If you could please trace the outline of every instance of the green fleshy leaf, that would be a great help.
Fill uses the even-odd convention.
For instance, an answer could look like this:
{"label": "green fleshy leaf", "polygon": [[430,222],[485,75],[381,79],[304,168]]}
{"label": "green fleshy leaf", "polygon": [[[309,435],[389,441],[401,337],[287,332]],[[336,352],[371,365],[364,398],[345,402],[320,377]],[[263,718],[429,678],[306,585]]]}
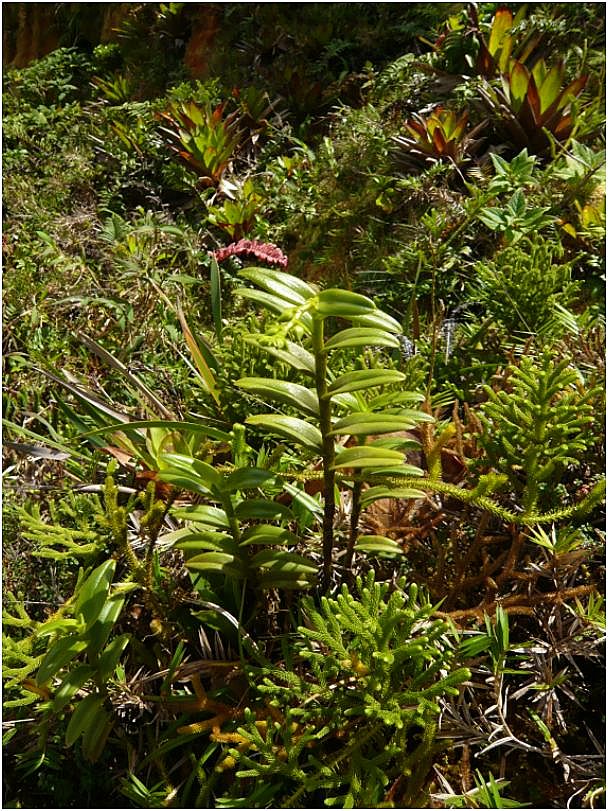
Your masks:
{"label": "green fleshy leaf", "polygon": [[365,315],[377,309],[373,301],[365,296],[345,290],[332,288],[324,290],[317,295],[317,302],[316,312],[322,317],[336,317],[349,318],[355,316]]}
{"label": "green fleshy leaf", "polygon": [[74,607],[75,616],[82,614],[87,630],[95,622],[106,600],[115,570],[116,560],[107,560],[93,571],[80,588]]}
{"label": "green fleshy leaf", "polygon": [[399,341],[395,336],[386,332],[376,329],[364,327],[354,327],[340,331],[325,342],[324,351],[341,348],[359,346],[386,346],[394,348],[399,348]]}
{"label": "green fleshy leaf", "polygon": [[95,673],[95,668],[86,664],[81,664],[73,668],[63,679],[61,684],[55,693],[51,707],[53,713],[59,713],[72,699],[77,692]]}
{"label": "green fleshy leaf", "polygon": [[280,572],[283,577],[287,575],[291,576],[303,577],[314,575],[317,571],[317,566],[301,556],[294,553],[290,553],[282,550],[263,550],[254,555],[251,562],[253,566],[271,569],[275,572]]}
{"label": "green fleshy leaf", "polygon": [[359,468],[368,467],[380,467],[394,464],[403,461],[404,456],[401,452],[384,449],[380,449],[369,446],[355,446],[355,447],[343,449],[336,457],[336,463],[332,469],[339,469],[353,467]]}
{"label": "green fleshy leaf", "polygon": [[241,579],[246,576],[246,572],[241,561],[236,559],[234,555],[221,552],[206,552],[192,558],[186,562],[186,566],[189,570],[200,571],[219,572],[229,576],[234,576]]}
{"label": "green fleshy leaf", "polygon": [[282,380],[253,377],[245,377],[236,381],[236,385],[252,393],[284,404],[291,405],[312,416],[318,416],[319,412],[318,398],[315,392],[301,385]]}
{"label": "green fleshy leaf", "polygon": [[322,453],[322,436],[319,429],[301,419],[279,415],[254,415],[248,418],[245,423],[263,428],[273,433],[283,436],[318,453]]}
{"label": "green fleshy leaf", "polygon": [[315,295],[314,289],[304,281],[286,272],[264,268],[247,268],[239,271],[238,276],[246,279],[261,287],[270,293],[285,299],[296,305],[304,302]]}
{"label": "green fleshy leaf", "polygon": [[179,454],[164,454],[159,457],[160,468],[159,475],[161,479],[198,492],[204,493],[210,490],[221,490],[223,483],[222,477],[211,465],[191,457]]}
{"label": "green fleshy leaf", "polygon": [[253,343],[259,348],[276,357],[296,369],[314,376],[316,367],[314,356],[307,350],[299,344],[288,340],[284,341],[286,349],[279,348],[259,342],[252,337],[247,341]]}
{"label": "green fleshy leaf", "polygon": [[72,715],[66,731],[65,740],[67,746],[71,746],[86,729],[92,724],[94,724],[98,714],[98,710],[103,706],[104,697],[96,693],[88,695],[79,702]]}
{"label": "green fleshy leaf", "polygon": [[400,372],[392,370],[371,369],[369,370],[361,370],[350,372],[340,376],[329,385],[328,390],[330,396],[347,392],[357,391],[378,386],[386,385],[392,383],[402,382],[405,378],[404,374]]}
{"label": "green fleshy leaf", "polygon": [[87,648],[87,642],[83,640],[80,634],[71,634],[53,642],[42,660],[36,676],[36,683],[41,686],[50,678],[55,675],[66,665]]}
{"label": "green fleshy leaf", "polygon": [[363,552],[399,555],[405,552],[397,541],[384,536],[372,535],[360,537],[355,545],[355,551]]}
{"label": "green fleshy leaf", "polygon": [[289,544],[294,545],[299,541],[298,537],[288,530],[284,528],[271,525],[257,525],[246,530],[242,535],[241,546],[256,545],[260,545]]}
{"label": "green fleshy leaf", "polygon": [[341,434],[358,436],[388,433],[410,430],[416,426],[416,422],[407,416],[397,415],[377,414],[369,412],[357,412],[337,421],[332,428],[331,435]]}
{"label": "green fleshy leaf", "polygon": [[262,499],[251,499],[243,501],[236,506],[235,511],[236,517],[240,520],[274,520],[276,521],[285,520],[289,521],[294,520],[294,513],[286,506],[279,502]]}
{"label": "green fleshy leaf", "polygon": [[238,490],[244,490],[258,488],[263,484],[274,478],[274,474],[268,471],[257,468],[241,468],[228,475],[223,486],[224,491],[230,492],[234,492]]}
{"label": "green fleshy leaf", "polygon": [[178,519],[201,523],[222,529],[228,529],[229,525],[226,514],[222,509],[206,505],[197,505],[174,510],[172,514]]}
{"label": "green fleshy leaf", "polygon": [[402,334],[403,330],[401,324],[395,319],[382,310],[377,309],[372,312],[359,316],[351,317],[350,321],[360,327],[379,329],[385,331],[396,334]]}

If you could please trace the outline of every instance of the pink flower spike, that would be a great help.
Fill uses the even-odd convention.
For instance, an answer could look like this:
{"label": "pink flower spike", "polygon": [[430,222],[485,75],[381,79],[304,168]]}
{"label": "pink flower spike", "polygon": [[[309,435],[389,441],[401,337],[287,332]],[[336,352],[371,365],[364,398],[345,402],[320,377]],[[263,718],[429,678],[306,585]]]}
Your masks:
{"label": "pink flower spike", "polygon": [[252,254],[259,260],[278,265],[284,268],[288,266],[288,258],[277,246],[270,243],[263,243],[247,239],[243,239],[210,253],[215,257],[216,261],[220,262],[232,255],[243,255]]}

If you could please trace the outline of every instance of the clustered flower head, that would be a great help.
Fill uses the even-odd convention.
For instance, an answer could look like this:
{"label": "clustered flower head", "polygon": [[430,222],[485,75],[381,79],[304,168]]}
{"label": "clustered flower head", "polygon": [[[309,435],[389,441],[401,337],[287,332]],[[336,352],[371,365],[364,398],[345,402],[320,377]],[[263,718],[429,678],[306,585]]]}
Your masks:
{"label": "clustered flower head", "polygon": [[218,250],[211,252],[212,256],[219,262],[232,255],[237,255],[252,254],[259,260],[265,261],[271,264],[275,264],[285,268],[288,263],[288,257],[276,246],[269,243],[263,243],[247,239],[242,239],[238,241]]}

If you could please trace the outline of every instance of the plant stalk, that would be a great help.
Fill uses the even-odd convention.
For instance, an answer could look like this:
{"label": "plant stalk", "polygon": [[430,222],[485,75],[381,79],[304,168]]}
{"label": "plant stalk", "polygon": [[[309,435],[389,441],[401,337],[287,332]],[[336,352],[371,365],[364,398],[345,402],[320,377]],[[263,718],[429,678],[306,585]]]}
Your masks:
{"label": "plant stalk", "polygon": [[332,572],[333,542],[333,529],[335,513],[335,481],[336,475],[333,469],[335,462],[335,449],[334,440],[330,433],[332,427],[331,422],[331,403],[327,390],[327,359],[324,351],[324,323],[322,318],[313,318],[312,345],[315,361],[315,382],[319,405],[319,427],[322,437],[323,487],[324,507],[322,537],[323,553],[323,568],[321,584],[322,591],[327,591],[330,585]]}

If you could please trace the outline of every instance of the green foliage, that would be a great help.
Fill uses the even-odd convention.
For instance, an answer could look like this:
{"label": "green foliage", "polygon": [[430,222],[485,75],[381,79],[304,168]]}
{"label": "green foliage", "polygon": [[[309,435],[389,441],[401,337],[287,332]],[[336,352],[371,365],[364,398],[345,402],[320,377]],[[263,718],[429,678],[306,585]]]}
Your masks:
{"label": "green foliage", "polygon": [[[23,806],[115,805],[201,807],[267,807],[276,805],[516,807],[599,803],[603,632],[603,447],[596,417],[603,408],[604,363],[603,290],[605,152],[603,148],[604,25],[596,3],[524,7],[400,4],[220,5],[202,14],[196,3],[116,6],[118,42],[84,53],[63,49],[4,77],[4,112],[5,514],[5,747],[8,803]],[[286,272],[243,266],[242,254],[218,244],[245,236],[273,244]],[[62,4],[54,11],[65,42],[89,41],[104,15]],[[482,156],[474,129],[490,105]]]}
{"label": "green foliage", "polygon": [[[379,387],[403,381],[405,376],[398,371],[364,368],[336,376],[331,363],[336,351],[367,345],[398,347],[399,324],[362,295],[338,289],[327,289],[319,292],[312,286],[288,274],[260,269],[249,269],[240,272],[240,276],[256,284],[261,290],[242,288],[237,292],[281,314],[282,320],[270,335],[258,335],[259,345],[314,380],[314,389],[292,384],[287,381],[244,378],[236,383],[250,391],[295,407],[315,421],[315,425],[304,419],[274,414],[256,415],[246,421],[288,439],[322,457],[324,505],[323,538],[323,583],[326,588],[331,579],[334,542],[335,487],[340,470],[350,468],[358,472],[354,485],[353,519],[347,560],[349,565],[357,537],[357,518],[359,510],[360,483],[379,472],[396,468],[398,472],[416,475],[422,472],[410,465],[405,465],[402,452],[385,448],[375,435],[411,429],[418,422],[429,419],[426,414],[402,408],[403,401],[421,399],[411,393],[395,393],[387,398],[374,394]],[[326,338],[326,322],[337,317],[354,325]],[[354,447],[346,448],[334,439],[335,435],[352,437],[357,441]],[[293,342],[286,337],[292,332],[305,342]],[[347,413],[341,420],[336,418],[340,411]]]}
{"label": "green foliage", "polygon": [[531,803],[521,803],[516,800],[503,796],[502,792],[509,787],[510,781],[502,779],[496,780],[491,772],[488,779],[486,780],[478,769],[474,775],[475,787],[463,794],[436,794],[435,798],[443,803],[446,808],[526,808]]}
{"label": "green foliage", "polygon": [[548,207],[536,207],[528,208],[524,194],[520,188],[513,195],[505,207],[501,208],[496,206],[484,208],[478,214],[479,219],[492,230],[504,235],[505,241],[511,244],[518,242],[523,236],[537,232],[546,226],[554,222],[554,218],[546,213]]}
{"label": "green foliage", "polygon": [[509,162],[500,156],[494,153],[490,156],[494,167],[495,173],[487,189],[496,194],[507,192],[514,193],[517,189],[525,188],[533,179],[536,157],[527,155],[529,151],[525,148]]}
{"label": "green foliage", "polygon": [[259,214],[262,198],[255,190],[253,182],[249,179],[244,182],[235,199],[227,199],[220,205],[210,205],[207,210],[209,222],[226,232],[233,241],[238,241],[248,235],[251,231]]}
{"label": "green foliage", "polygon": [[6,107],[4,113],[15,114],[18,108],[26,108],[45,107],[50,108],[63,106],[86,96],[88,92],[88,82],[94,67],[89,58],[74,48],[59,48],[42,60],[37,61],[25,68],[10,71],[4,74],[3,88]]}
{"label": "green foliage", "polygon": [[589,429],[594,419],[592,401],[597,392],[585,389],[567,357],[556,363],[547,353],[536,361],[524,356],[517,366],[510,367],[509,390],[496,391],[486,386],[489,401],[482,407],[481,418],[485,430],[479,440],[495,468],[508,475],[513,486],[522,493],[524,512],[534,511],[540,499],[544,501],[568,464],[577,464],[582,453],[589,447],[593,440]]}
{"label": "green foliage", "polygon": [[533,334],[541,330],[550,320],[556,307],[570,307],[576,300],[581,284],[572,279],[573,269],[572,263],[563,261],[563,252],[557,245],[543,241],[537,237],[531,239],[523,237],[516,246],[511,246],[497,253],[492,261],[479,262],[475,268],[476,276],[471,293],[477,301],[484,305],[486,312],[510,333]]}
{"label": "green foliage", "polygon": [[449,626],[444,621],[431,619],[432,607],[414,585],[407,589],[401,580],[395,590],[374,581],[373,573],[357,581],[358,598],[344,585],[336,599],[323,597],[319,609],[308,599],[303,605],[307,625],[298,629],[300,638],[289,658],[294,664],[285,668],[251,667],[247,670],[256,692],[268,702],[269,719],[261,723],[259,711],[245,716],[246,723],[237,729],[244,745],[230,751],[238,779],[253,779],[252,803],[256,808],[259,802],[291,807],[300,805],[304,798],[337,807],[379,807],[392,781],[400,777],[400,803],[414,807],[424,796],[423,782],[438,748],[433,737],[441,698],[458,692],[458,685],[470,675],[466,668],[453,668]]}

